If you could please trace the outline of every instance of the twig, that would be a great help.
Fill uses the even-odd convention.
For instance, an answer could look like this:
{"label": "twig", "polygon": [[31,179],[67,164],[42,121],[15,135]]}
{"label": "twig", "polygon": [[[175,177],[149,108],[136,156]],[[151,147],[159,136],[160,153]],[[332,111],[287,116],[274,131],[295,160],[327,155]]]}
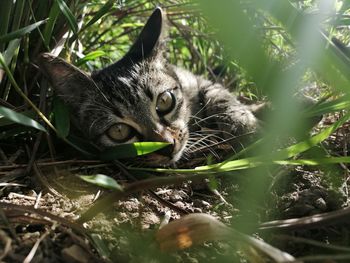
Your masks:
{"label": "twig", "polygon": [[1,239],[3,244],[5,244],[3,250],[2,255],[0,255],[0,260],[2,263],[2,261],[7,255],[10,251],[11,249],[11,245],[12,241],[3,230],[0,229],[0,239]]}
{"label": "twig", "polygon": [[[41,162],[37,162],[36,165],[45,167],[48,166],[69,165],[74,164],[100,164],[98,163],[109,165],[105,163],[101,163],[101,161],[97,160],[66,160],[64,161],[57,161]],[[5,170],[19,168],[25,168],[29,165],[27,164],[15,164],[13,165],[6,165],[0,166],[0,170]]]}
{"label": "twig", "polygon": [[350,206],[342,209],[326,213],[311,215],[313,216],[283,220],[278,220],[262,223],[259,228],[261,230],[279,229],[280,230],[289,230],[310,228],[314,228],[331,224],[335,224],[335,223],[347,220],[350,218]]}
{"label": "twig", "polygon": [[148,189],[159,187],[166,185],[172,184],[177,185],[189,180],[196,181],[204,179],[210,177],[206,174],[189,174],[185,175],[181,174],[182,175],[178,175],[169,177],[157,177],[134,182],[124,187],[124,192],[119,192],[115,191],[106,195],[106,196],[97,201],[95,204],[84,213],[82,215],[78,220],[79,224],[90,220],[94,217],[99,213],[104,211],[110,208],[110,204],[132,193]]}
{"label": "twig", "polygon": [[0,208],[4,210],[5,211],[13,212],[14,211],[20,212],[24,214],[31,213],[38,215],[39,215],[49,222],[55,221],[72,229],[79,232],[79,233],[86,234],[86,230],[80,225],[73,222],[69,221],[66,219],[52,214],[43,210],[39,209],[35,209],[31,207],[27,206],[23,206],[12,204],[0,202]]}
{"label": "twig", "polygon": [[39,246],[39,245],[43,239],[44,240],[50,233],[49,229],[47,232],[46,232],[36,241],[31,250],[27,256],[24,260],[23,263],[30,263],[32,260]]}

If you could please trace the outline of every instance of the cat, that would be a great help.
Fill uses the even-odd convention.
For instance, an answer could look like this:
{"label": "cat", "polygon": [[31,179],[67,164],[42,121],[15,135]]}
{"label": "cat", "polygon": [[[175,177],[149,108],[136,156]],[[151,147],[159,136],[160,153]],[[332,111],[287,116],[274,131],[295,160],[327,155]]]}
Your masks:
{"label": "cat", "polygon": [[166,61],[167,29],[165,12],[159,7],[154,10],[136,41],[124,57],[115,63],[95,72],[90,75],[63,60],[48,53],[42,54],[38,60],[39,67],[48,78],[56,92],[71,109],[73,123],[84,133],[86,137],[101,149],[125,143],[130,143],[138,141],[153,141],[170,143],[168,146],[146,157],[147,163],[151,165],[170,165],[180,160],[196,141],[194,135],[199,135],[204,144],[205,139],[201,132],[207,128],[219,130],[220,134],[215,136],[222,140],[248,133],[254,133],[259,126],[259,122],[252,110],[251,106],[243,104],[233,95],[220,84],[211,82],[184,69],[170,64]]}

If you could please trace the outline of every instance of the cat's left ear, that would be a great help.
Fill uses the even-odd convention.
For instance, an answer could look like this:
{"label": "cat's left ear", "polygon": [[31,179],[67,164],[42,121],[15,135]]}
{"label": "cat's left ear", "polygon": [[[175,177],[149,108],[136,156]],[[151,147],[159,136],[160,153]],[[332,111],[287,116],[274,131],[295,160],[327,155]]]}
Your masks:
{"label": "cat's left ear", "polygon": [[162,55],[165,43],[166,33],[166,19],[165,12],[158,6],[153,12],[146,24],[142,30],[138,38],[129,51],[122,60],[126,60],[130,61],[134,63],[142,60],[146,58]]}
{"label": "cat's left ear", "polygon": [[79,69],[71,64],[65,61],[61,58],[55,56],[49,53],[43,53],[38,57],[36,62],[41,70],[50,82],[54,88],[57,95],[59,95],[66,103],[72,107],[77,109],[80,101],[85,97],[88,96],[88,92],[95,89],[95,84],[89,75]]}

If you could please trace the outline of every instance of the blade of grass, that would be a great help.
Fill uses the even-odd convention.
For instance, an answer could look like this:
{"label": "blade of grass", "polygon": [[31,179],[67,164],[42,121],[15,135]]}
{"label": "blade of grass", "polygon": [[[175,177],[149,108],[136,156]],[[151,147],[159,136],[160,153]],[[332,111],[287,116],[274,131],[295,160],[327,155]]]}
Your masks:
{"label": "blade of grass", "polygon": [[65,17],[67,20],[70,27],[74,34],[77,34],[78,30],[78,25],[74,15],[73,14],[67,5],[63,0],[56,0],[60,9],[62,13]]}
{"label": "blade of grass", "polygon": [[[0,127],[1,127],[13,124],[14,122],[6,118],[2,117],[0,117]],[[35,116],[34,112],[31,110],[27,110],[29,111],[25,111],[21,112],[21,114],[31,119],[33,119]]]}
{"label": "blade of grass", "polygon": [[104,51],[100,50],[95,50],[97,51],[93,51],[89,53],[82,58],[78,60],[76,64],[78,66],[82,66],[80,65],[84,64],[89,61],[94,60],[99,57],[104,56],[107,54]]}
{"label": "blade of grass", "polygon": [[20,88],[16,82],[10,70],[6,64],[3,56],[1,52],[0,54],[0,64],[6,73],[11,83],[15,89],[19,94],[34,110],[44,121],[49,127],[57,133],[57,131],[53,125],[51,123],[46,117],[36,106],[24,93]]}
{"label": "blade of grass", "polygon": [[3,43],[11,41],[11,40],[23,37],[24,35],[29,33],[40,26],[41,25],[46,22],[46,20],[42,20],[25,27],[22,28],[18,30],[14,31],[2,36],[0,36],[0,43]]}
{"label": "blade of grass", "polygon": [[[302,153],[317,145],[326,139],[335,131],[348,120],[350,119],[350,112],[349,112],[332,125],[322,131],[318,134],[308,139],[303,141],[271,154],[263,156],[259,156],[253,157],[230,161],[226,161],[219,163],[203,166],[199,166],[193,169],[182,169],[144,168],[140,168],[128,167],[128,169],[133,170],[150,171],[154,172],[169,173],[207,173],[228,172],[238,170],[254,168],[260,166],[265,166],[273,164],[282,164],[282,162],[289,162],[288,158],[296,157],[297,155]],[[294,161],[290,161],[291,163]]]}
{"label": "blade of grass", "polygon": [[113,6],[115,2],[115,0],[110,0],[106,2],[96,14],[95,14],[93,18],[86,23],[81,30],[80,33],[92,25],[109,12],[110,10]]}
{"label": "blade of grass", "polygon": [[[8,31],[9,21],[11,16],[11,12],[13,4],[13,1],[11,0],[3,0],[2,2],[1,0],[0,17],[0,36],[2,36],[6,35]],[[4,45],[7,43],[1,43],[0,41],[0,53],[1,51],[2,53],[6,46]]]}
{"label": "blade of grass", "polygon": [[[313,68],[322,78],[327,80],[331,85],[344,92],[349,93],[350,77],[348,73],[350,69],[350,61],[343,52],[340,51],[328,37],[321,31],[320,26],[316,22],[312,20],[313,18],[295,8],[289,1],[269,0],[254,0],[254,5],[269,13],[282,23],[295,39],[299,38],[306,25],[312,30],[312,37],[309,33],[307,40],[303,43],[310,46],[302,49],[306,50],[310,50],[312,54],[310,56],[303,51],[300,59]],[[323,47],[322,51],[315,55],[317,49],[309,43],[317,43],[318,47]],[[313,39],[310,41],[311,36]]]}
{"label": "blade of grass", "polygon": [[118,191],[122,192],[123,191],[123,187],[119,184],[118,184],[116,180],[111,177],[101,174],[97,174],[95,175],[79,175],[79,178],[89,183],[97,185],[104,188]]}
{"label": "blade of grass", "polygon": [[14,111],[8,108],[0,106],[0,117],[1,115],[14,123],[18,123],[19,124],[37,129],[44,132],[47,132],[45,128],[40,124],[36,121],[30,118],[25,115]]}
{"label": "blade of grass", "polygon": [[10,41],[7,48],[4,52],[4,54],[3,54],[6,65],[9,65],[14,55],[20,44],[20,39],[15,39],[11,41]]}
{"label": "blade of grass", "polygon": [[319,104],[305,112],[305,117],[309,117],[320,116],[329,113],[336,112],[342,110],[350,109],[350,97],[348,96],[343,96],[343,97],[330,101],[325,101]]}
{"label": "blade of grass", "polygon": [[[42,118],[45,123],[59,136],[59,134],[57,130],[47,118],[40,110],[26,95],[20,88],[14,78],[8,67],[5,62],[2,53],[0,53],[0,66],[2,66],[10,81],[16,91],[33,109],[36,114],[41,118]],[[92,154],[81,149],[77,146],[65,138],[61,139],[76,149],[81,152],[87,155],[87,156],[91,156]]]}
{"label": "blade of grass", "polygon": [[169,143],[155,142],[134,142],[136,143],[128,144],[123,144],[112,147],[107,149],[103,152],[100,155],[100,159],[105,160],[112,160],[124,158],[129,158],[138,156],[148,154],[163,148],[169,145]]}
{"label": "blade of grass", "polygon": [[60,12],[60,9],[57,1],[55,1],[52,6],[49,13],[48,17],[49,19],[45,26],[43,34],[44,40],[44,44],[47,46],[49,46],[51,39],[51,38],[56,21]]}

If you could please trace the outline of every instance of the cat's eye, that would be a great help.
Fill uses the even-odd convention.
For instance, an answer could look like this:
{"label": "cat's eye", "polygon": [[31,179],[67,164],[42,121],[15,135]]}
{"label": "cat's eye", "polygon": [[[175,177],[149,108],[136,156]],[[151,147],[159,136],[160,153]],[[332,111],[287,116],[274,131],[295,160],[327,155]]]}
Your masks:
{"label": "cat's eye", "polygon": [[170,112],[174,109],[176,100],[174,94],[170,91],[165,91],[158,96],[156,105],[156,109],[158,113],[159,114],[164,115]]}
{"label": "cat's eye", "polygon": [[117,142],[121,142],[119,143],[125,142],[134,137],[134,129],[130,126],[126,124],[122,123],[117,123],[119,124],[115,124],[108,129],[107,133],[110,138]]}

